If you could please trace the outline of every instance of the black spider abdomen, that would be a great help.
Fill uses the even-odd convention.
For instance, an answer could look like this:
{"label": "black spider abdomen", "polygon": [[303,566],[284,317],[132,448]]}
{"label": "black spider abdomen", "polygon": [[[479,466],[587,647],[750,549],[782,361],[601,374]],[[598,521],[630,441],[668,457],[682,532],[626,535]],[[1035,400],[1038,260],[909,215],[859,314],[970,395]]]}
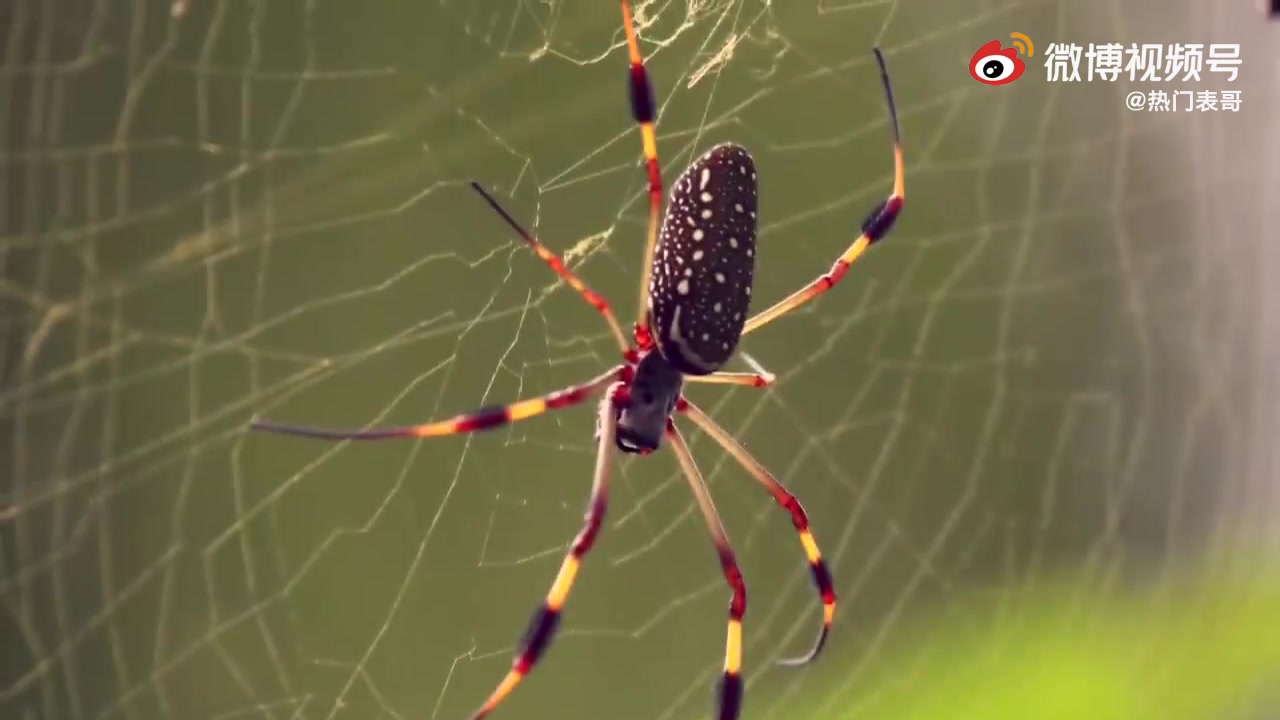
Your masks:
{"label": "black spider abdomen", "polygon": [[674,368],[687,375],[705,375],[716,371],[733,355],[748,313],[753,276],[758,206],[757,180],[753,159],[743,147],[730,143],[715,146],[695,161],[675,180],[655,250],[648,291],[650,326],[662,354]]}

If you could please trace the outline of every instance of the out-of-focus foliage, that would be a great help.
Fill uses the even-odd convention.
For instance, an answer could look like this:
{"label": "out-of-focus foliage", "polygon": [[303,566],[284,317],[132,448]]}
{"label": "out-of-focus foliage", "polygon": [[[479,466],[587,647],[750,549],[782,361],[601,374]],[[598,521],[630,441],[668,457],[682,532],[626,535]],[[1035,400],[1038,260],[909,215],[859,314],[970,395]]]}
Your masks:
{"label": "out-of-focus foliage", "polygon": [[900,720],[1050,720],[1177,720],[1272,717],[1280,712],[1280,575],[1243,571],[1226,573],[1217,571],[1186,576],[1137,591],[1117,591],[1105,598],[1094,596],[1095,584],[1069,580],[1021,592],[1001,608],[981,631],[959,630],[939,621],[928,628],[929,655],[914,663],[900,655],[919,652],[921,638],[907,639],[882,665],[900,674],[904,667],[915,667],[909,679],[878,678],[888,690],[869,697],[856,686],[833,683],[834,692],[821,698],[821,706],[801,705],[788,719],[862,720],[879,717]]}

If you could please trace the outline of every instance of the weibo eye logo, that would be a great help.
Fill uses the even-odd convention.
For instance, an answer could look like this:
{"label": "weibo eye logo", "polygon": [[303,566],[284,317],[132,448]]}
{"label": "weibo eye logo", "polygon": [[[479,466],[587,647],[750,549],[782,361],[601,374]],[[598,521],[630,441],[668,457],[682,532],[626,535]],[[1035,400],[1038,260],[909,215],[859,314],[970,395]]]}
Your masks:
{"label": "weibo eye logo", "polygon": [[1032,56],[1034,52],[1033,45],[1029,37],[1022,33],[1015,32],[1010,35],[1013,40],[1013,47],[1001,48],[999,40],[989,41],[978,49],[972,57],[969,64],[970,75],[976,80],[987,85],[1002,85],[1010,83],[1019,78],[1025,72],[1025,63],[1018,55]]}

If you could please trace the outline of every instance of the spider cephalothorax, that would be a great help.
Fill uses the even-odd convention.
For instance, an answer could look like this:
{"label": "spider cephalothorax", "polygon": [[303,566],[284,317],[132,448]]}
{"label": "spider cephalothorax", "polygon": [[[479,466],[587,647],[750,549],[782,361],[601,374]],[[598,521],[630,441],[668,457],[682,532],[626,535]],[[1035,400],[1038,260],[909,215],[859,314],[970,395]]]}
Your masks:
{"label": "spider cephalothorax", "polygon": [[633,116],[640,128],[648,180],[649,215],[641,282],[641,305],[630,343],[605,299],[591,290],[477,183],[471,185],[552,270],[604,317],[624,362],[586,382],[545,395],[433,422],[394,428],[339,431],[253,420],[254,429],[315,438],[360,440],[441,436],[488,429],[600,398],[597,416],[597,460],[584,525],[575,538],[541,607],[535,612],[506,676],[471,719],[478,720],[494,709],[531,670],[550,645],[583,557],[589,552],[601,528],[608,498],[608,471],[615,452],[646,454],[658,449],[665,437],[681,466],[714,543],[722,573],[731,590],[724,667],[716,696],[717,718],[736,719],[741,707],[742,622],[746,611],[746,588],[732,549],[705,484],[673,416],[686,416],[733,457],[788,513],[799,538],[823,606],[822,628],[808,654],[782,663],[796,666],[815,659],[823,647],[833,620],[836,599],[831,578],[798,500],[724,429],[683,395],[684,383],[711,383],[763,386],[772,382],[772,375],[722,371],[742,337],[831,289],[860,255],[889,232],[904,203],[904,165],[892,93],[881,53],[874,50],[886,96],[894,141],[894,190],[865,218],[859,235],[828,271],[788,297],[748,318],[756,248],[757,180],[754,161],[743,147],[730,143],[715,146],[693,162],[674,182],[666,215],[662,216],[662,179],[657,155],[653,92],[643,64],[627,0],[620,2],[630,61],[630,96]]}
{"label": "spider cephalothorax", "polygon": [[657,450],[667,430],[667,422],[675,411],[683,386],[683,376],[666,359],[661,352],[655,348],[641,352],[631,380],[627,385],[625,399],[618,403],[617,417],[616,446],[621,452],[645,454]]}

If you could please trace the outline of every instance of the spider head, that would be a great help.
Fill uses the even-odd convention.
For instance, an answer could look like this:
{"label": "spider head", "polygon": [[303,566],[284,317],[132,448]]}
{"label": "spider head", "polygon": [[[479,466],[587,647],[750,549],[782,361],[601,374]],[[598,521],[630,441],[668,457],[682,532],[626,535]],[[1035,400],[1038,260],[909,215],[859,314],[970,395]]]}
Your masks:
{"label": "spider head", "polygon": [[675,409],[682,387],[682,376],[666,360],[659,351],[649,351],[638,360],[633,379],[628,387],[628,399],[619,410],[615,443],[620,452],[643,454],[658,449],[666,429],[668,420]]}

